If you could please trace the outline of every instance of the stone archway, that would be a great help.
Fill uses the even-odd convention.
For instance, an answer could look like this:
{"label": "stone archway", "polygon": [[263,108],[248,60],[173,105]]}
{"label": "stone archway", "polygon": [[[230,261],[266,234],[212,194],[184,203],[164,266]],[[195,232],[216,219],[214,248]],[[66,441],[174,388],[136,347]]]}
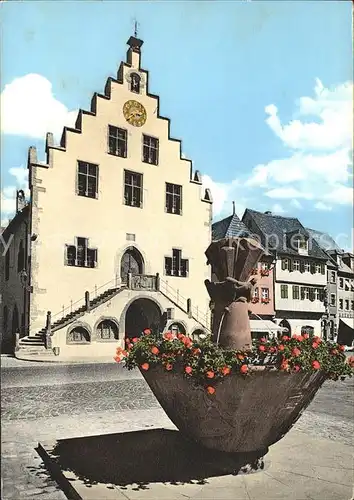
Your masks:
{"label": "stone archway", "polygon": [[161,331],[163,320],[163,316],[157,303],[147,298],[136,298],[128,307],[125,314],[125,336],[130,338],[141,336],[144,329],[149,328],[154,331]]}
{"label": "stone archway", "polygon": [[285,332],[278,332],[277,337],[278,335],[278,338],[284,335],[291,337],[291,327],[289,323],[286,319],[283,319],[279,324],[279,326],[287,329],[289,331]]}
{"label": "stone archway", "polygon": [[126,283],[128,274],[130,271],[134,275],[140,274],[144,274],[144,262],[143,258],[141,254],[135,247],[132,246],[127,248],[122,256],[121,260],[120,273],[122,283]]}

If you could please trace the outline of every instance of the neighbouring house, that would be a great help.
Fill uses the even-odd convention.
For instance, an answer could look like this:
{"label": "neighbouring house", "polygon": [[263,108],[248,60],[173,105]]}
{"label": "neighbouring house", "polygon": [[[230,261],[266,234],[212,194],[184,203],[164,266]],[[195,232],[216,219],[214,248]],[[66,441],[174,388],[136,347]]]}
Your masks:
{"label": "neighbouring house", "polygon": [[336,244],[334,240],[326,233],[308,228],[306,228],[312,238],[314,238],[321,248],[328,254],[327,267],[327,287],[326,314],[323,320],[323,328],[326,333],[326,337],[330,340],[334,340],[337,336],[338,317],[337,306],[337,300],[338,292],[337,294],[338,281],[337,277],[338,271],[338,264],[336,263],[336,259],[333,259],[328,252],[332,249],[341,252],[340,248]]}
{"label": "neighbouring house", "polygon": [[2,299],[0,316],[2,347],[12,349],[16,333],[21,337],[17,345],[17,355],[22,357],[52,352],[60,356],[87,356],[114,355],[116,345],[124,346],[125,337],[139,336],[143,328],[171,329],[197,335],[209,329],[209,299],[203,281],[211,276],[204,253],[211,240],[212,200],[210,191],[203,188],[201,175],[181,153],[181,141],[170,136],[170,119],[161,115],[159,97],[149,92],[149,72],[142,69],[141,54],[142,40],[130,36],[126,61],[121,63],[116,78],[108,77],[103,94],[94,93],[89,111],[80,110],[74,128],[64,128],[60,144],[56,144],[51,133],[46,136],[46,162],[38,161],[36,147],[30,147],[28,157],[30,200],[26,201],[22,192],[17,193],[17,213],[1,235],[8,249],[1,257],[0,282]]}
{"label": "neighbouring house", "polygon": [[351,253],[335,250],[329,250],[328,253],[331,257],[338,267],[337,274],[337,309],[338,313],[337,318],[337,341],[343,344],[352,345],[354,340],[354,255]]}
{"label": "neighbouring house", "polygon": [[[265,336],[273,336],[277,333],[284,331],[273,321],[275,317],[274,302],[273,263],[274,259],[272,254],[268,253],[263,256],[258,264],[252,271],[252,277],[257,277],[257,283],[254,289],[254,294],[251,305],[252,313],[250,317],[251,330],[253,338]],[[235,212],[235,206],[234,206],[232,215],[212,224],[212,237],[213,241],[230,237],[247,237],[251,236],[251,232],[247,227],[239,218]],[[216,276],[212,273],[212,279],[216,281]]]}
{"label": "neighbouring house", "polygon": [[276,320],[280,326],[287,328],[290,335],[308,332],[322,337],[322,322],[325,312],[325,293],[327,281],[327,264],[328,256],[310,235],[297,218],[285,217],[273,214],[269,211],[264,213],[253,210],[246,209],[242,220],[251,232],[259,237],[261,242],[267,251],[273,255],[276,260],[274,271],[274,304]]}

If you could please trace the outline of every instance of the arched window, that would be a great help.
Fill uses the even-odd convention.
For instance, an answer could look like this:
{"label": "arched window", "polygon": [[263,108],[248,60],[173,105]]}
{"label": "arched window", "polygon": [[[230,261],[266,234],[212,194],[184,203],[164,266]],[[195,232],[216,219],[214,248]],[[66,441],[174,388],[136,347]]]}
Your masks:
{"label": "arched window", "polygon": [[186,331],[184,326],[180,323],[176,323],[178,322],[171,324],[169,327],[169,331],[177,335],[178,333],[185,334],[186,334]]}
{"label": "arched window", "polygon": [[77,326],[68,332],[67,338],[67,342],[70,343],[90,343],[90,335],[88,331],[83,327],[81,326]]}
{"label": "arched window", "polygon": [[100,322],[97,327],[97,340],[118,340],[119,334],[119,332],[117,324],[111,320],[106,319]]}
{"label": "arched window", "polygon": [[20,243],[18,251],[18,252],[17,271],[19,272],[23,270],[25,266],[25,258],[24,251],[23,240],[21,240]]}
{"label": "arched window", "polygon": [[5,305],[3,309],[3,326],[5,332],[7,330],[8,322],[8,307]]}
{"label": "arched window", "polygon": [[140,93],[140,84],[141,80],[140,76],[136,73],[132,73],[130,76],[130,88],[131,92],[138,93]]}
{"label": "arched window", "polygon": [[205,331],[201,329],[197,329],[193,331],[191,336],[194,340],[198,340],[200,339],[200,335],[205,335]]}
{"label": "arched window", "polygon": [[314,334],[314,328],[312,326],[306,325],[302,327],[301,328],[301,334],[309,334],[307,335],[313,336]]}

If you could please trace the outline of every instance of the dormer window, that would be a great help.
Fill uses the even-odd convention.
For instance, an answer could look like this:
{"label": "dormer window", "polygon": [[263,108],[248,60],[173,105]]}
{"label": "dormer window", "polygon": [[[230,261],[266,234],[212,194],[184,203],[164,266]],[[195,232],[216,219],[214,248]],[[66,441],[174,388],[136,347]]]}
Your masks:
{"label": "dormer window", "polygon": [[141,77],[136,73],[132,73],[130,76],[130,91],[139,94],[140,92],[140,87]]}
{"label": "dormer window", "polygon": [[306,239],[300,236],[295,239],[295,244],[296,248],[300,254],[301,253],[305,251],[306,253],[308,249],[308,243]]}

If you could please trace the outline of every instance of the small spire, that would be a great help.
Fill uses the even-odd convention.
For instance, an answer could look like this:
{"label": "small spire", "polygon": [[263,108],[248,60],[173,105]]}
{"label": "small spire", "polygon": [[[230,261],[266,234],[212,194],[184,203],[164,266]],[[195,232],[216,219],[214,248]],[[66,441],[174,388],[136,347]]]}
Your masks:
{"label": "small spire", "polygon": [[233,215],[235,215],[235,201],[232,201],[233,209]]}
{"label": "small spire", "polygon": [[134,37],[137,38],[138,34],[138,28],[139,24],[135,18],[134,23]]}

